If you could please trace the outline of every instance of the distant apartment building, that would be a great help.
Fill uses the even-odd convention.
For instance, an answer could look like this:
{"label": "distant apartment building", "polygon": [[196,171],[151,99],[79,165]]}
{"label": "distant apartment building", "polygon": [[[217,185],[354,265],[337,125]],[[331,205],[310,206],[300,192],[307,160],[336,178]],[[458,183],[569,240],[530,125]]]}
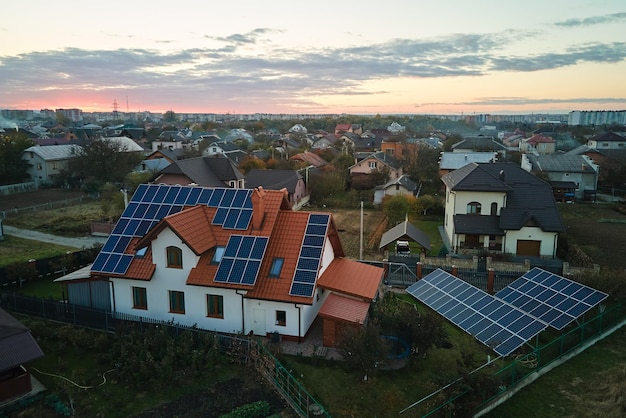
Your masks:
{"label": "distant apartment building", "polygon": [[78,122],[83,120],[83,113],[81,109],[78,109],[75,108],[71,109],[56,109],[56,113],[60,114],[68,118],[72,121],[74,122]]}
{"label": "distant apartment building", "polygon": [[622,110],[618,111],[573,111],[568,114],[568,125],[572,126],[583,125],[581,126],[596,125],[625,124],[626,124],[626,110]]}

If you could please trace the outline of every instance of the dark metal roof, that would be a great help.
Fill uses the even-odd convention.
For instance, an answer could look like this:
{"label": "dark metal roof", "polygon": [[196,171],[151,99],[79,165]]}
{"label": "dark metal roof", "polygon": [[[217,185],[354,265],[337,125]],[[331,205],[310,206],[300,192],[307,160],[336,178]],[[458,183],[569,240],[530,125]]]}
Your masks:
{"label": "dark metal roof", "polygon": [[282,170],[274,169],[270,170],[252,169],[246,174],[246,188],[254,189],[261,186],[265,189],[272,190],[280,190],[285,187],[289,193],[294,193],[297,183],[303,177],[295,170]]}
{"label": "dark metal roof", "polygon": [[407,238],[419,244],[424,248],[429,251],[431,250],[430,244],[430,240],[427,234],[417,228],[406,220],[405,221],[397,225],[384,233],[381,238],[379,248],[382,248],[399,239]]}
{"label": "dark metal roof", "polygon": [[42,351],[28,329],[22,324],[2,309],[0,309],[0,372],[11,369],[17,366],[24,364],[41,357],[44,355]]}
{"label": "dark metal roof", "polygon": [[455,232],[457,234],[469,234],[492,235],[498,235],[502,236],[505,235],[505,231],[499,227],[500,220],[498,216],[493,216],[465,214],[461,214],[453,216]]}
{"label": "dark metal roof", "polygon": [[212,157],[201,157],[175,161],[167,167],[162,170],[159,174],[183,174],[193,182],[200,186],[207,187],[224,187],[225,182],[232,180],[237,180],[245,178],[243,174],[239,171],[232,161],[225,157],[221,156],[216,156]]}
{"label": "dark metal roof", "polygon": [[561,172],[580,173],[582,172],[595,173],[594,167],[590,163],[588,159],[581,155],[561,154],[537,155],[529,154],[528,158],[532,165],[532,171],[553,172]]}

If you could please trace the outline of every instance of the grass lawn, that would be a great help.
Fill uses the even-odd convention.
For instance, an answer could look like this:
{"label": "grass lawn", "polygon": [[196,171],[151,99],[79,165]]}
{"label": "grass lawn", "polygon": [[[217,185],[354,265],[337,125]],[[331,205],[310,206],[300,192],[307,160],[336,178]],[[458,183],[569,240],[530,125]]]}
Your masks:
{"label": "grass lawn", "polygon": [[47,299],[62,300],[63,296],[62,287],[59,283],[55,283],[52,278],[38,278],[38,279],[27,281],[21,284],[12,284],[2,288],[2,291],[13,292],[20,294]]}
{"label": "grass lawn", "polygon": [[59,245],[24,239],[12,236],[5,235],[3,240],[0,240],[0,268],[14,263],[26,261],[33,259],[40,259],[58,255],[64,254],[68,251],[74,252],[76,248],[61,246]]}

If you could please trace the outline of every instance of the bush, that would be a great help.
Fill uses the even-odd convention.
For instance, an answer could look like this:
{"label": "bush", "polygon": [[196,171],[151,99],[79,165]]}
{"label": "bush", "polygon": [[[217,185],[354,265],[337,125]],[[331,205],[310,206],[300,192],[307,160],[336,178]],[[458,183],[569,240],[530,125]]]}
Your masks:
{"label": "bush", "polygon": [[249,404],[243,405],[234,409],[230,413],[221,415],[220,418],[259,418],[268,417],[270,410],[270,405],[265,401],[259,401]]}

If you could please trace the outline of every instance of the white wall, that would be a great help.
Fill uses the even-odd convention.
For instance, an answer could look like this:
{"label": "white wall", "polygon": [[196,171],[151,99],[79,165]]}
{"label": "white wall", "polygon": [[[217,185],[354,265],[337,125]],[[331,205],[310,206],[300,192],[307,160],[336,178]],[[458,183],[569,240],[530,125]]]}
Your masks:
{"label": "white wall", "polygon": [[512,230],[506,231],[505,242],[505,248],[502,250],[506,253],[516,254],[517,248],[517,240],[541,240],[540,252],[540,256],[545,257],[552,257],[556,256],[556,247],[558,238],[558,234],[554,232],[544,232],[538,227],[523,227],[520,231]]}

